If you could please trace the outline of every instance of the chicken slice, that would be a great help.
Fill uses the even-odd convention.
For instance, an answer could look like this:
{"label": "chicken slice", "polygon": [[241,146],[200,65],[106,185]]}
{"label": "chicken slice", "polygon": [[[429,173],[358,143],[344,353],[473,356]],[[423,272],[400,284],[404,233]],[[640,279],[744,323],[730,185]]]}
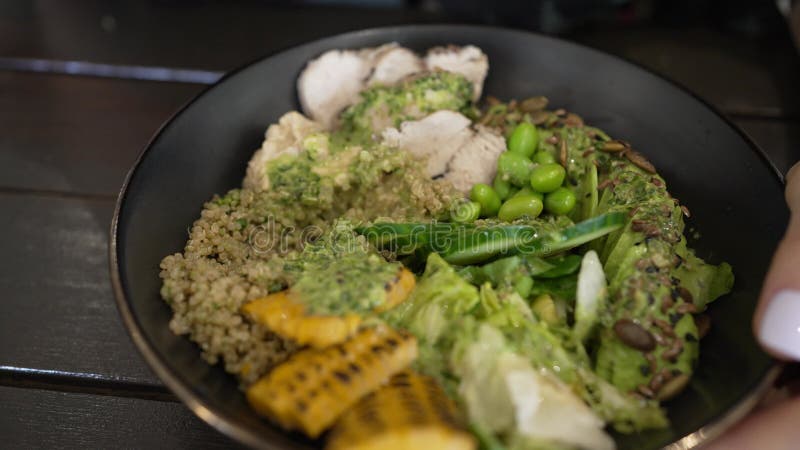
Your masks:
{"label": "chicken slice", "polygon": [[277,123],[269,126],[265,134],[265,138],[260,149],[256,151],[249,162],[243,185],[246,188],[265,190],[269,188],[269,182],[267,171],[268,162],[284,154],[297,155],[302,149],[304,139],[310,135],[323,130],[323,126],[318,122],[312,121],[296,111],[290,111],[282,116]]}
{"label": "chicken slice", "polygon": [[476,46],[468,45],[463,47],[451,45],[444,47],[436,47],[429,50],[424,58],[427,70],[441,70],[461,74],[473,84],[473,100],[476,101],[480,98],[482,92],[483,84],[488,73],[489,65],[488,57]]}
{"label": "chicken slice", "polygon": [[496,172],[496,162],[499,156],[506,148],[506,143],[504,138],[492,129],[478,125],[464,144],[460,148],[449,163],[444,178],[449,181],[461,192],[468,193],[474,184],[480,183],[491,184]]}
{"label": "chicken slice", "polygon": [[427,173],[433,177],[443,175],[446,171],[448,164],[456,153],[462,148],[471,137],[472,133],[470,126],[471,122],[468,118],[457,112],[446,110],[442,110],[431,114],[420,120],[403,122],[399,128],[388,128],[383,131],[382,136],[385,144],[407,151],[420,158],[427,159]]}
{"label": "chicken slice", "polygon": [[411,50],[394,43],[389,43],[381,46],[354,50],[331,50],[308,62],[297,81],[298,94],[303,111],[311,118],[320,123],[327,129],[333,128],[337,123],[338,116],[343,109],[359,101],[359,93],[368,87],[376,85],[393,85],[405,78],[427,71],[441,70],[461,74],[473,84],[473,100],[477,100],[480,96],[488,69],[488,57],[476,46],[457,46],[437,47],[428,51],[424,60]]}
{"label": "chicken slice", "polygon": [[459,190],[467,194],[475,183],[491,183],[495,175],[497,158],[506,148],[505,139],[492,129],[483,126],[471,127],[471,120],[459,113],[447,110],[442,110],[429,115],[420,120],[403,122],[399,128],[387,128],[382,135],[384,144],[402,149],[411,153],[419,158],[427,160],[427,173],[432,177],[443,176]]}
{"label": "chicken slice", "polygon": [[298,96],[303,111],[316,121],[320,122],[324,127],[329,129],[333,127],[340,112],[348,106],[357,102],[361,91],[365,86],[365,81],[372,71],[372,60],[368,53],[349,50],[331,50],[310,61],[300,75],[297,81]]}
{"label": "chicken slice", "polygon": [[365,84],[367,87],[375,85],[392,85],[410,75],[424,71],[424,65],[421,58],[412,51],[395,43],[391,43],[380,47],[371,54],[372,71]]}

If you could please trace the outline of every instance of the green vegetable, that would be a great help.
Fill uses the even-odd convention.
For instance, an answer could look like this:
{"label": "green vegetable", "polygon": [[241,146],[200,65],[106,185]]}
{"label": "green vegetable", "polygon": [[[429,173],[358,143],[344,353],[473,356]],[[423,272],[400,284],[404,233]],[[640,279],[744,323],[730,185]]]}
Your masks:
{"label": "green vegetable", "polygon": [[566,255],[554,258],[550,258],[547,262],[553,265],[553,268],[543,273],[537,275],[537,278],[556,278],[576,273],[580,267],[581,263],[581,256],[573,254]]}
{"label": "green vegetable", "polygon": [[571,189],[564,187],[559,187],[554,191],[549,193],[545,196],[544,207],[549,212],[556,215],[566,215],[575,207],[576,201],[575,193]]}
{"label": "green vegetable", "polygon": [[479,183],[474,185],[470,194],[470,199],[480,205],[480,215],[483,217],[491,217],[496,215],[501,206],[501,199],[491,186],[485,184]]}
{"label": "green vegetable", "polygon": [[551,153],[547,151],[540,151],[533,154],[532,161],[537,164],[548,164],[556,162],[555,156]]}
{"label": "green vegetable", "polygon": [[525,216],[533,218],[538,217],[542,210],[543,206],[541,199],[534,195],[519,195],[511,198],[503,203],[498,212],[498,216],[501,220],[509,222]]}
{"label": "green vegetable", "polygon": [[447,331],[452,321],[465,315],[476,307],[480,300],[478,289],[461,278],[450,265],[445,262],[438,254],[429,254],[425,270],[408,299],[396,307],[383,314],[383,319],[390,325],[407,329],[419,339],[419,357],[415,364],[418,369],[425,373],[440,379],[447,370]]}
{"label": "green vegetable", "polygon": [[599,198],[598,187],[598,172],[597,167],[593,164],[588,164],[586,173],[583,179],[581,190],[582,195],[580,199],[581,208],[579,220],[584,220],[593,217],[597,214],[597,210]]}
{"label": "green vegetable", "polygon": [[534,280],[530,277],[526,276],[521,276],[518,280],[514,285],[513,290],[517,293],[523,298],[527,298],[530,294],[532,290],[534,284]]}
{"label": "green vegetable", "polygon": [[513,187],[507,180],[503,180],[501,176],[496,176],[493,181],[493,187],[496,193],[497,193],[501,200],[505,200],[511,196]]}
{"label": "green vegetable", "polygon": [[527,122],[523,122],[516,126],[508,140],[508,148],[509,152],[517,153],[529,159],[534,153],[538,145],[539,135],[538,131],[535,126]]}
{"label": "green vegetable", "polygon": [[471,223],[478,219],[480,215],[481,207],[479,203],[472,201],[467,201],[461,202],[451,211],[451,218],[453,222],[460,223]]}
{"label": "green vegetable", "polygon": [[520,187],[528,184],[531,176],[531,171],[533,167],[533,163],[528,158],[521,154],[506,151],[499,156],[497,164],[497,172],[503,179],[508,181],[512,184]]}
{"label": "green vegetable", "polygon": [[536,191],[543,193],[548,193],[556,190],[563,184],[566,173],[565,169],[560,164],[554,163],[550,163],[546,164],[542,164],[535,167],[530,172],[530,186]]}
{"label": "green vegetable", "polygon": [[539,199],[543,204],[544,200],[544,194],[535,191],[529,186],[524,186],[510,197],[525,196],[534,196]]}
{"label": "green vegetable", "polygon": [[464,265],[485,261],[504,254],[521,254],[529,256],[543,256],[574,248],[620,228],[625,223],[626,213],[615,212],[601,215],[586,221],[540,236],[535,227],[527,225],[514,225],[477,227],[467,224],[432,223],[426,224],[402,223],[377,223],[369,226],[356,228],[356,232],[365,236],[369,242],[381,248],[387,248],[401,255],[409,255],[421,250],[440,253],[445,260],[453,264]]}

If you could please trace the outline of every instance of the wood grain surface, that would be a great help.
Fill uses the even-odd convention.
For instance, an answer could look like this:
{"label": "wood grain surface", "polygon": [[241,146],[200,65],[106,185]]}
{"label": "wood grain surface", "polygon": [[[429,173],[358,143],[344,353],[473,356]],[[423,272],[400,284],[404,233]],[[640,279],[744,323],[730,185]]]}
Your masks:
{"label": "wood grain surface", "polygon": [[3,406],[0,416],[0,434],[3,448],[11,449],[74,448],[102,449],[119,448],[142,449],[160,448],[211,449],[236,449],[240,446],[201,421],[181,403],[143,400],[137,399],[0,386],[0,402]]}

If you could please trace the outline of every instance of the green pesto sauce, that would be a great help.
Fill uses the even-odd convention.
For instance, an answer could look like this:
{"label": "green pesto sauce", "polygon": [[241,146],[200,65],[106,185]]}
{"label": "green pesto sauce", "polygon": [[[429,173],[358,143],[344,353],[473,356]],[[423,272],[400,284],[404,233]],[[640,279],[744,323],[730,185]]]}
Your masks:
{"label": "green pesto sauce", "polygon": [[331,232],[306,247],[297,260],[288,264],[287,270],[299,274],[290,288],[307,307],[312,314],[325,315],[340,315],[346,313],[368,313],[385,301],[387,288],[396,282],[401,265],[395,262],[388,262],[367,245],[365,241],[354,233],[349,223],[342,221],[336,224]]}

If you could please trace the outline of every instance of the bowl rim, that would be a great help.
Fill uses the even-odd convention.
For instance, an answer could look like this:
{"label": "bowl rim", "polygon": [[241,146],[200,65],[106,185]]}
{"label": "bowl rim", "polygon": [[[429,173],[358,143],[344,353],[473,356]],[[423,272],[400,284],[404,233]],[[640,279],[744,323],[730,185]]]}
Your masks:
{"label": "bowl rim", "polygon": [[[691,97],[709,110],[733,130],[774,174],[781,185],[785,185],[784,176],[767,155],[748,135],[729,119],[716,107],[681,84],[629,59],[571,41],[531,31],[495,26],[437,23],[366,28],[328,36],[287,46],[249,61],[224,74],[221,78],[206,87],[180,107],[163,122],[147,142],[128,171],[118,194],[109,230],[108,252],[110,277],[116,304],[124,325],[136,347],[150,368],[165,385],[174,394],[200,419],[222,433],[250,447],[281,450],[274,445],[264,441],[261,435],[238,422],[235,418],[214,409],[179,378],[159,355],[142,330],[130,306],[123,283],[118,254],[118,230],[120,215],[126,199],[130,183],[143,160],[169,126],[190,107],[218,85],[261,61],[306,45],[311,45],[334,38],[368,36],[378,34],[446,29],[451,30],[513,33],[549,40],[595,52],[635,67],[666,82]],[[700,428],[665,446],[669,450],[685,450],[695,448],[717,437],[741,419],[755,406],[777,379],[785,365],[773,358],[770,366],[763,374],[761,380],[731,407]]]}

